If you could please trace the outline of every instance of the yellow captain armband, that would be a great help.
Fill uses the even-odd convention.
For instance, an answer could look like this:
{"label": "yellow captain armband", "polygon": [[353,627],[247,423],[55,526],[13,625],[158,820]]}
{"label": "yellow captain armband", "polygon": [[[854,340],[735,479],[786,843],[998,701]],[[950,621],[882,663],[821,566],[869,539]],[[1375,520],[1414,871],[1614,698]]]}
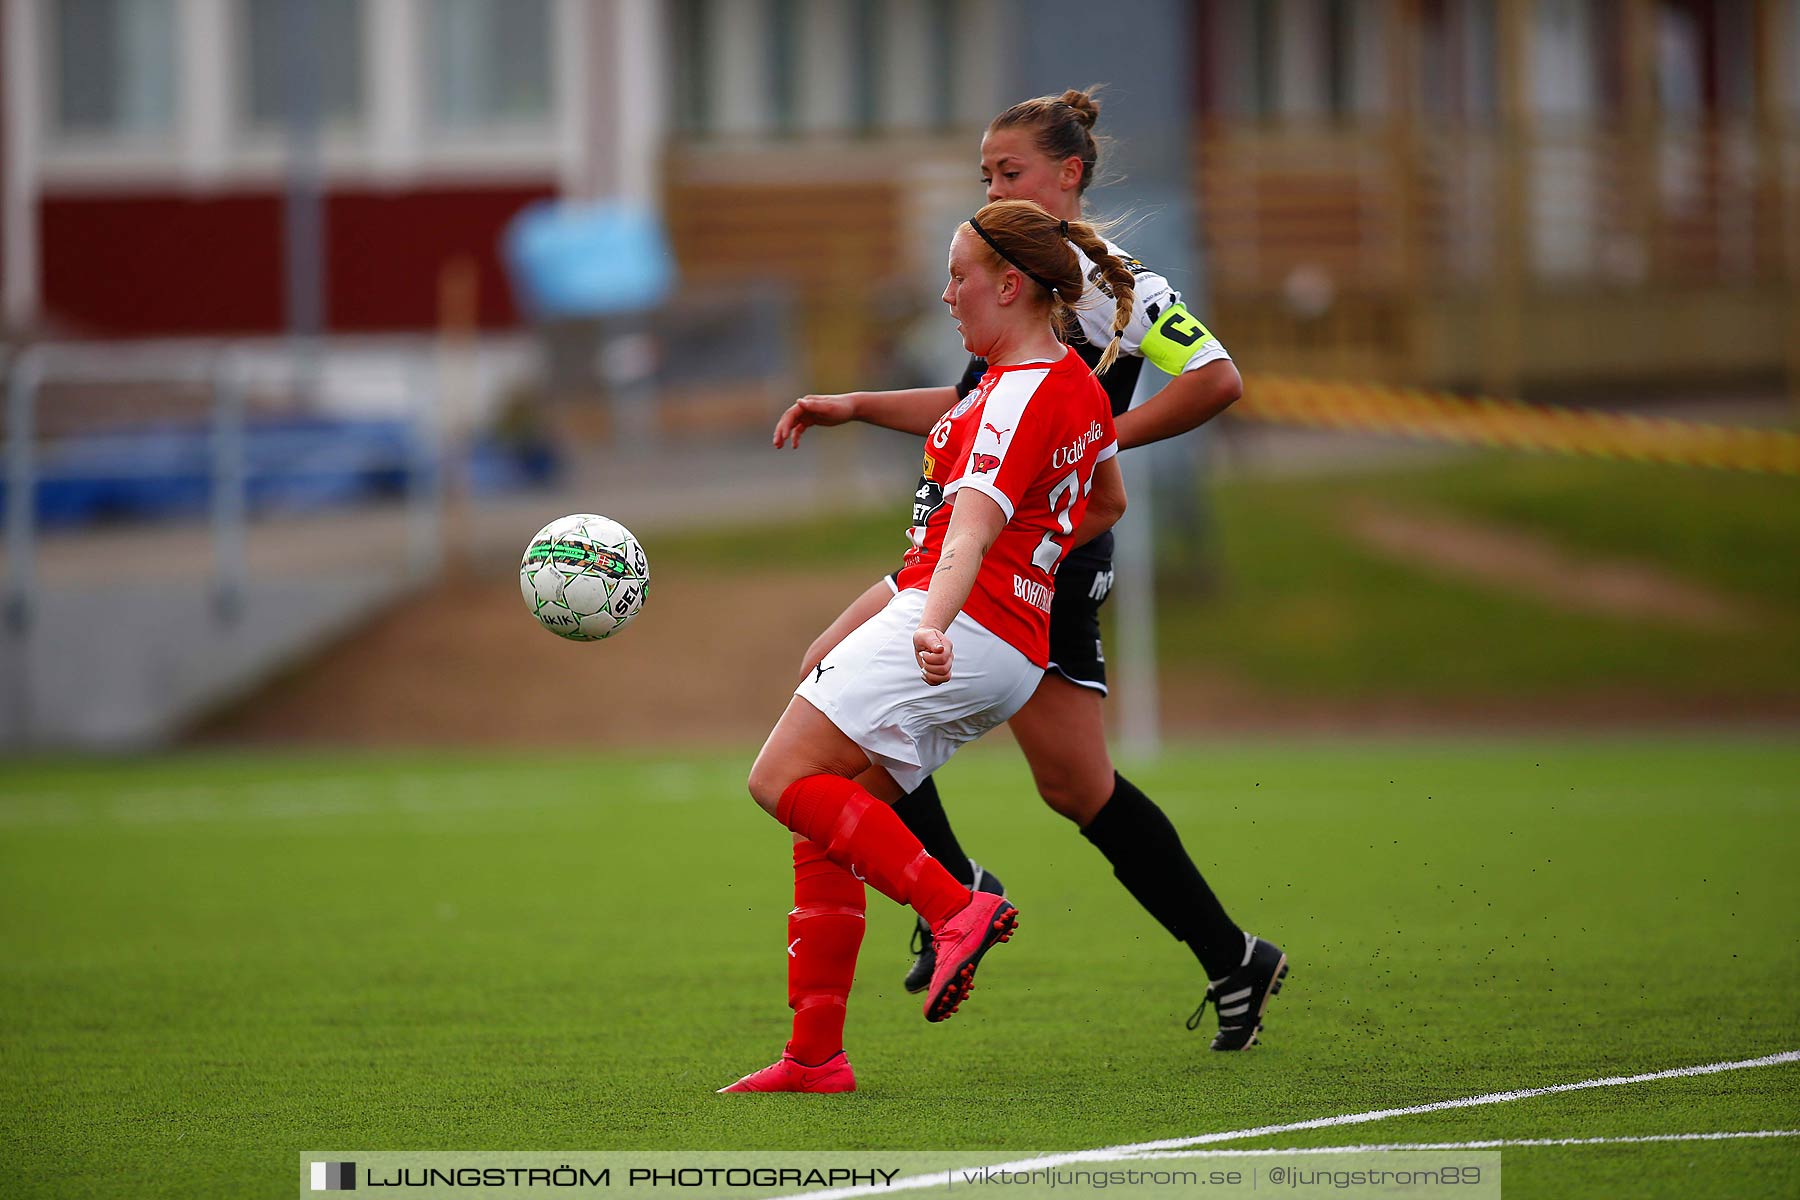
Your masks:
{"label": "yellow captain armband", "polygon": [[1178,375],[1204,344],[1215,340],[1210,331],[1187,311],[1184,305],[1177,303],[1165,310],[1151,326],[1141,342],[1141,355],[1169,375]]}

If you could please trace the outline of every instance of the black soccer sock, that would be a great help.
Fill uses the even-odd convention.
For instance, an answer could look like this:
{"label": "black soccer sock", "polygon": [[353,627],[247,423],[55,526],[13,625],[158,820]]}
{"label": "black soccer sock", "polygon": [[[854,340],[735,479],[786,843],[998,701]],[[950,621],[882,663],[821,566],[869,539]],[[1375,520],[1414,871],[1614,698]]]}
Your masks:
{"label": "black soccer sock", "polygon": [[1194,952],[1210,980],[1222,978],[1242,965],[1245,952],[1244,932],[1230,919],[1183,846],[1177,831],[1159,807],[1116,771],[1113,795],[1081,833],[1107,857],[1119,881],[1145,909]]}
{"label": "black soccer sock", "polygon": [[893,806],[895,812],[928,852],[954,877],[966,887],[974,887],[974,874],[970,863],[948,821],[933,778],[928,776],[917,788],[901,797]]}

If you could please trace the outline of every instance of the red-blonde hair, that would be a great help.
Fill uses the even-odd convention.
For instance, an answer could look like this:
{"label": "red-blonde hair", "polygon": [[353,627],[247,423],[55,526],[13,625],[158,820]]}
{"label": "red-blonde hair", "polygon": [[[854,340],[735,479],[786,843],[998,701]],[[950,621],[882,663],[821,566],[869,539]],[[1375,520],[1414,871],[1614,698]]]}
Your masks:
{"label": "red-blonde hair", "polygon": [[1093,263],[1116,303],[1112,337],[1095,367],[1096,374],[1105,372],[1118,357],[1121,335],[1133,312],[1135,278],[1123,260],[1111,252],[1094,224],[1082,220],[1060,221],[1034,201],[1011,199],[991,202],[978,211],[974,219],[984,237],[976,236],[976,251],[997,268],[1015,267],[1031,281],[1048,289],[1059,329],[1066,309],[1078,308],[1086,284],[1076,247]]}

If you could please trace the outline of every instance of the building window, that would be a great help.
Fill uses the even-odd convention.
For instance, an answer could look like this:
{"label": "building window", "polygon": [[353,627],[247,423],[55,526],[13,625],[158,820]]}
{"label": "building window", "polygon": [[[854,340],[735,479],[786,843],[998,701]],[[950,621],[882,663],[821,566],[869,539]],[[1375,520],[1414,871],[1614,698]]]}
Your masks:
{"label": "building window", "polygon": [[1345,48],[1348,84],[1344,91],[1346,107],[1340,115],[1352,118],[1378,117],[1389,110],[1392,97],[1390,74],[1393,51],[1390,39],[1397,36],[1384,0],[1354,0],[1347,21],[1348,44]]}
{"label": "building window", "polygon": [[438,127],[453,130],[544,124],[550,115],[551,17],[549,0],[433,0],[429,12],[429,67],[433,120]]}
{"label": "building window", "polygon": [[[1497,59],[1500,34],[1494,0],[1425,0],[1421,8],[1419,26],[1417,99],[1422,115],[1431,121],[1480,127],[1492,123],[1499,111]],[[1562,0],[1541,0],[1532,11],[1547,12],[1556,8]]]}
{"label": "building window", "polygon": [[1278,6],[1262,3],[1250,7],[1250,52],[1248,64],[1252,73],[1249,100],[1251,114],[1260,118],[1274,117],[1279,108],[1280,39],[1278,22],[1281,14]]}
{"label": "building window", "polygon": [[705,0],[676,0],[669,10],[674,61],[670,77],[674,93],[673,110],[676,127],[686,134],[700,134],[709,131],[710,93],[710,75],[704,66],[710,60],[713,30]]}
{"label": "building window", "polygon": [[56,76],[51,116],[56,132],[144,137],[172,131],[176,104],[176,48],[174,0],[63,0],[50,7]]}
{"label": "building window", "polygon": [[1284,15],[1288,31],[1297,32],[1314,14],[1310,7],[1298,11],[1272,0],[1213,0],[1195,9],[1194,31],[1200,68],[1195,93],[1196,105],[1204,117],[1253,122],[1275,118],[1293,104],[1284,105],[1282,82]]}
{"label": "building window", "polygon": [[853,73],[852,126],[856,131],[867,133],[875,128],[879,114],[881,88],[884,80],[882,66],[880,16],[876,10],[875,0],[850,0],[851,58],[855,66]]}
{"label": "building window", "polygon": [[769,100],[775,131],[780,134],[790,134],[795,131],[798,119],[799,19],[797,11],[798,0],[769,0],[767,34]]}
{"label": "building window", "polygon": [[1529,105],[1541,116],[1580,123],[1589,120],[1605,103],[1604,42],[1606,13],[1584,0],[1541,0],[1533,12],[1524,52],[1527,71],[1525,82]]}
{"label": "building window", "polygon": [[1800,122],[1800,0],[1791,0],[1787,14],[1786,24],[1787,34],[1785,52],[1786,68],[1783,74],[1787,81],[1787,110],[1790,118]]}
{"label": "building window", "polygon": [[925,17],[928,31],[928,53],[931,64],[931,104],[930,124],[941,131],[954,127],[957,83],[955,75],[955,48],[958,35],[953,0],[928,0]]}
{"label": "building window", "polygon": [[289,70],[307,68],[306,41],[317,38],[318,115],[324,123],[338,125],[355,123],[363,112],[364,41],[360,0],[246,0],[242,26],[246,77],[244,87],[249,123],[258,129],[281,125],[287,118]]}
{"label": "building window", "polygon": [[1326,0],[1324,39],[1324,50],[1326,58],[1326,107],[1331,116],[1340,120],[1353,114],[1355,108],[1354,53],[1355,43],[1350,0]]}
{"label": "building window", "polygon": [[670,0],[666,7],[671,58],[669,95],[675,128],[690,136],[740,135],[780,137],[825,133],[871,134],[893,130],[947,129],[968,117],[959,104],[972,88],[957,71],[959,53],[984,63],[970,42],[977,39],[988,4],[953,0]]}

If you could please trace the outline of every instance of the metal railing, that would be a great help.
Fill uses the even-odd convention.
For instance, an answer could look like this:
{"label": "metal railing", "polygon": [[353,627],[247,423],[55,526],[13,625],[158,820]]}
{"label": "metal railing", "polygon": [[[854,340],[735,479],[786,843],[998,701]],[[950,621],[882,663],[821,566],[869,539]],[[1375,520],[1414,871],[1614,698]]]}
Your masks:
{"label": "metal railing", "polygon": [[[235,626],[243,616],[248,586],[248,531],[252,522],[251,482],[302,469],[315,472],[334,466],[316,434],[255,430],[249,401],[255,366],[264,379],[272,360],[295,382],[315,365],[306,356],[257,360],[243,344],[211,343],[147,348],[45,343],[19,349],[0,346],[0,370],[6,381],[4,479],[6,580],[1,608],[9,644],[11,699],[27,725],[31,654],[27,652],[39,614],[42,529],[38,489],[48,481],[166,478],[170,466],[150,455],[117,454],[121,441],[128,450],[143,432],[60,432],[53,437],[40,437],[40,401],[48,385],[157,386],[198,390],[207,398],[205,421],[207,497],[205,519],[209,534],[211,620],[219,627]],[[405,478],[407,573],[417,579],[436,571],[443,554],[444,437],[434,391],[435,371],[427,350],[395,355],[409,404],[409,434],[388,463],[364,454],[353,466],[398,471]],[[99,463],[55,462],[52,451],[107,448]],[[249,449],[255,436],[263,460],[253,473]]]}

